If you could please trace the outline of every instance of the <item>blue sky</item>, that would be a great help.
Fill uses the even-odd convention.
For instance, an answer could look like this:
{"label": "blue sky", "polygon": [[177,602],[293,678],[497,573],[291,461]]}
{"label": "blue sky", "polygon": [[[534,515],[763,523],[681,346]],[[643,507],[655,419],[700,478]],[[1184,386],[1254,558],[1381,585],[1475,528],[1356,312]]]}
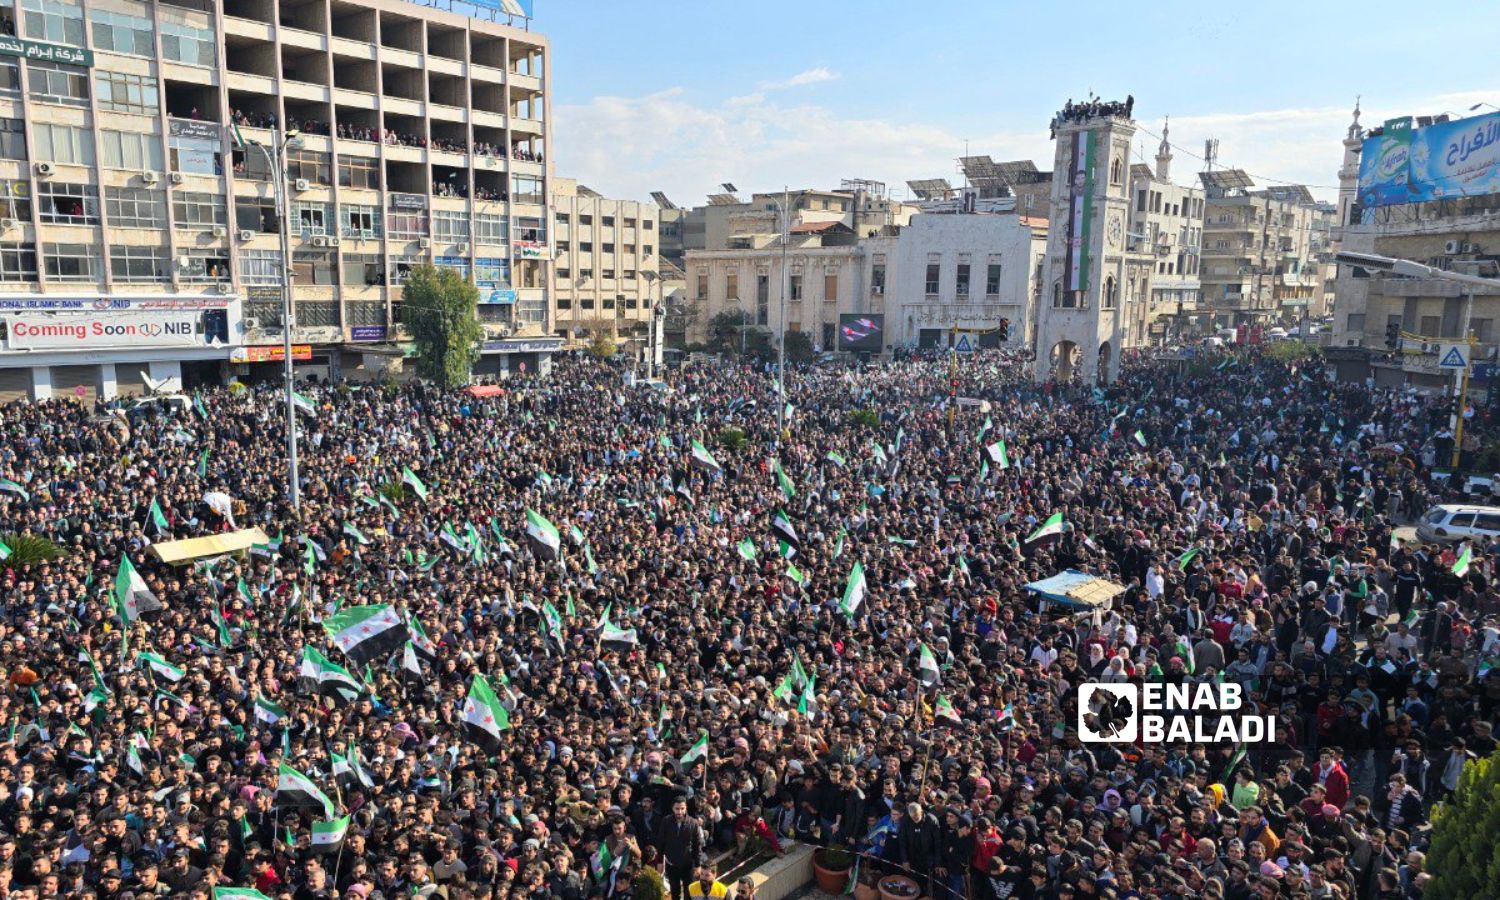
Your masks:
{"label": "blue sky", "polygon": [[[553,43],[554,170],[610,196],[640,199],[661,188],[679,205],[693,205],[726,180],[747,191],[835,185],[840,177],[872,178],[902,189],[907,178],[948,177],[957,184],[956,160],[965,150],[999,159],[1030,158],[1050,169],[1049,118],[1067,100],[1095,92],[1111,99],[1134,93],[1138,123],[1155,134],[1170,115],[1172,143],[1200,155],[1206,136],[1220,139],[1220,162],[1265,177],[1309,183],[1320,197],[1331,198],[1354,97],[1361,94],[1366,126],[1402,114],[1464,113],[1478,101],[1500,104],[1500,66],[1463,60],[1494,60],[1486,36],[1500,30],[1500,3],[1467,3],[1460,13],[1405,2],[1125,3],[844,0],[666,0],[635,4],[604,0],[538,0],[534,27]],[[1201,163],[1179,151],[1173,164],[1176,181],[1190,180]],[[1157,138],[1141,133],[1137,145],[1147,159],[1155,155]]]}

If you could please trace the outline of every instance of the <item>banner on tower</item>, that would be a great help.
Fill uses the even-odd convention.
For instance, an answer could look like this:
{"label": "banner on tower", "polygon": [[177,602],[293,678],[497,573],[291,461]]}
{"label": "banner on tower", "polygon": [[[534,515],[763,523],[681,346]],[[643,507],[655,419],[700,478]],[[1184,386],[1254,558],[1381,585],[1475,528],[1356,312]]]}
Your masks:
{"label": "banner on tower", "polygon": [[1066,241],[1067,292],[1080,292],[1088,290],[1090,261],[1089,250],[1093,214],[1094,136],[1093,131],[1081,130],[1073,134],[1070,162],[1070,205]]}

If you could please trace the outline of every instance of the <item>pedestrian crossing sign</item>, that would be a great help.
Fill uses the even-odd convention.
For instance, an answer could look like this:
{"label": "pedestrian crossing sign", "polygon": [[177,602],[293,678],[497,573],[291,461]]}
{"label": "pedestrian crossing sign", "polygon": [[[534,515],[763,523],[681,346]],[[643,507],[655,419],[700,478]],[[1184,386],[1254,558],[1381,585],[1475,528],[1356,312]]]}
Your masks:
{"label": "pedestrian crossing sign", "polygon": [[1466,344],[1442,344],[1439,364],[1439,368],[1465,369],[1469,367],[1469,362]]}
{"label": "pedestrian crossing sign", "polygon": [[955,352],[964,353],[969,353],[973,351],[973,347],[968,333],[962,333],[953,347]]}

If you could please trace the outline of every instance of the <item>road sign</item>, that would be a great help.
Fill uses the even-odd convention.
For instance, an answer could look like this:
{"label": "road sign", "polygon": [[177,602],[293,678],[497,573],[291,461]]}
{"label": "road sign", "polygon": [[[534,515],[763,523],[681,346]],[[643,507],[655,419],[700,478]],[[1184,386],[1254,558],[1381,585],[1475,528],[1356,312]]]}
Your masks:
{"label": "road sign", "polygon": [[1470,348],[1468,344],[1458,343],[1451,344],[1441,344],[1439,354],[1439,367],[1447,369],[1467,369],[1470,363]]}
{"label": "road sign", "polygon": [[953,348],[955,352],[964,353],[969,353],[973,351],[973,347],[968,333],[964,333],[959,336]]}

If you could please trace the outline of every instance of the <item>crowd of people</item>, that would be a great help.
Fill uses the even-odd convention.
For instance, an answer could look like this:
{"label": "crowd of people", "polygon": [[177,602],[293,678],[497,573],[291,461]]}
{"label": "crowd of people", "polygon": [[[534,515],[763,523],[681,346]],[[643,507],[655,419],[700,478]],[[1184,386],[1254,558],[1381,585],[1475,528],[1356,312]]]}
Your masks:
{"label": "crowd of people", "polygon": [[[1452,790],[1463,761],[1495,751],[1500,639],[1490,543],[1469,550],[1392,540],[1398,516],[1431,491],[1419,461],[1384,449],[1423,445],[1441,414],[1435,399],[1330,382],[1322,372],[1244,355],[1196,376],[1141,362],[1106,389],[1028,383],[1024,360],[985,351],[950,376],[948,360],[915,356],[866,368],[812,367],[788,371],[784,433],[773,375],[738,362],[679,369],[667,391],[624,385],[617,369],[588,357],[558,359],[549,374],[515,376],[490,398],[413,383],[300,387],[301,513],[286,492],[284,400],[276,385],[199,391],[193,405],[113,416],[60,399],[0,408],[0,529],[12,552],[1,571],[0,898],[207,898],[229,886],[280,898],[625,898],[651,868],[664,874],[672,896],[723,896],[728,860],[787,852],[795,842],[850,852],[860,889],[882,873],[904,873],[934,900],[1086,897],[1407,899],[1421,896],[1430,804]],[[1075,727],[1077,686],[1085,682],[1217,683],[1231,679],[1276,725],[1275,741],[1247,745],[1082,743]],[[359,665],[323,625],[386,604],[409,639]],[[1081,615],[1041,603],[1025,585],[1072,568],[1126,587],[1108,606]],[[163,564],[152,545],[252,528],[268,537],[250,552]],[[494,745],[477,740],[465,707],[479,675],[493,686],[508,722]],[[350,679],[328,692],[307,677],[308,658],[342,666]],[[528,510],[556,526],[555,546],[528,530]],[[329,797],[311,806],[289,770]]]}

